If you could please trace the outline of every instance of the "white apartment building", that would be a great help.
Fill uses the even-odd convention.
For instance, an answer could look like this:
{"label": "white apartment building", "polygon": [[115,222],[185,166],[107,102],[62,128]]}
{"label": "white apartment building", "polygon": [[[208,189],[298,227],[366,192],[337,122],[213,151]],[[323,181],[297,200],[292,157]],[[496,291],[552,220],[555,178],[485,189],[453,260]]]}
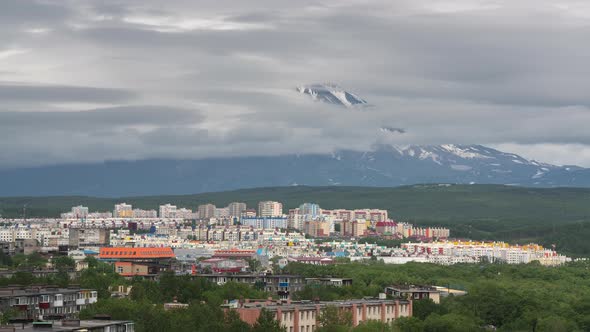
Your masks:
{"label": "white apartment building", "polygon": [[228,210],[229,216],[234,217],[239,217],[243,214],[242,213],[246,211],[247,207],[246,203],[238,202],[233,202],[228,205]]}
{"label": "white apartment building", "polygon": [[116,204],[114,207],[113,216],[116,218],[132,218],[133,216],[133,210],[132,205],[124,203],[119,203],[121,204]]}
{"label": "white apartment building", "polygon": [[283,207],[282,203],[273,201],[261,201],[258,205],[258,215],[261,217],[267,217],[282,216],[283,214]]}
{"label": "white apartment building", "polygon": [[166,205],[160,205],[159,208],[159,214],[158,214],[160,218],[176,218],[177,206],[169,204],[164,204]]}

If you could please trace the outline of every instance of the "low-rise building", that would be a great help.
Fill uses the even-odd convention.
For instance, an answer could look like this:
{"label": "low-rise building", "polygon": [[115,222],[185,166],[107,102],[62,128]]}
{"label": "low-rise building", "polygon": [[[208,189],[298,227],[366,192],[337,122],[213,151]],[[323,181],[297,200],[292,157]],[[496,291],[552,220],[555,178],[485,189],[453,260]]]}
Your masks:
{"label": "low-rise building", "polygon": [[0,311],[5,312],[10,309],[14,309],[15,313],[14,319],[32,320],[43,319],[57,319],[75,316],[88,305],[97,302],[98,296],[96,290],[75,288],[39,287],[18,288],[12,287],[0,288]]}
{"label": "low-rise building", "polygon": [[219,285],[222,285],[228,282],[232,282],[248,284],[270,293],[275,294],[282,299],[287,299],[293,292],[302,290],[304,286],[304,278],[300,276],[296,275],[244,274],[203,274],[195,276],[197,277],[204,278]]}
{"label": "low-rise building", "polygon": [[231,310],[235,310],[243,321],[249,324],[254,324],[260,315],[262,309],[269,311],[273,314],[278,322],[289,332],[314,332],[319,326],[319,319],[322,309],[331,306],[338,308],[340,310],[350,312],[352,319],[352,325],[356,326],[365,321],[375,320],[390,324],[400,317],[412,317],[412,300],[362,299],[356,300],[324,302],[300,301],[275,301],[269,300],[236,302],[232,305],[224,305],[226,311]]}
{"label": "low-rise building", "polygon": [[398,298],[405,298],[415,300],[430,299],[436,304],[440,303],[440,290],[435,287],[429,286],[403,285],[393,285],[385,288],[385,294]]}
{"label": "low-rise building", "polygon": [[321,277],[319,278],[306,278],[306,284],[318,284],[328,286],[342,287],[343,286],[350,286],[354,283],[352,278],[341,278],[325,277]]}
{"label": "low-rise building", "polygon": [[120,321],[99,319],[91,320],[66,319],[62,320],[52,321],[35,322],[24,324],[18,324],[11,326],[9,331],[14,332],[36,332],[40,331],[49,332],[79,332],[83,331],[94,332],[134,332],[134,323],[131,321]]}
{"label": "low-rise building", "polygon": [[106,247],[100,248],[99,259],[113,262],[115,267],[115,271],[121,275],[126,277],[139,276],[151,278],[156,277],[161,271],[171,270],[171,260],[175,258],[173,250],[169,247],[147,247],[143,248],[121,247]]}

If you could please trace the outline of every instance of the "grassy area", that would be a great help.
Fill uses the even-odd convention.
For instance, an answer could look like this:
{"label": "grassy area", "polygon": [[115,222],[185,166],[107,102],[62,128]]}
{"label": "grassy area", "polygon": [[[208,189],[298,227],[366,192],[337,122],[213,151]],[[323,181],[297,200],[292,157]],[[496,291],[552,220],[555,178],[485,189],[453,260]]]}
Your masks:
{"label": "grassy area", "polygon": [[22,217],[22,208],[26,203],[28,216],[57,216],[72,206],[81,204],[89,207],[91,211],[112,209],[115,203],[124,201],[140,208],[157,209],[160,204],[170,203],[193,209],[204,203],[213,203],[219,206],[224,206],[233,201],[242,201],[254,208],[260,200],[275,200],[283,202],[285,209],[293,208],[304,202],[316,202],[323,208],[376,208],[387,209],[392,218],[417,224],[449,226],[455,236],[492,240],[525,241],[539,241],[547,245],[554,243],[571,253],[590,254],[590,244],[579,243],[590,231],[590,189],[576,188],[529,188],[494,185],[415,185],[391,188],[343,187],[311,187],[303,186],[249,189],[224,192],[176,196],[158,196],[111,198],[77,197],[0,197],[0,213],[5,217]]}

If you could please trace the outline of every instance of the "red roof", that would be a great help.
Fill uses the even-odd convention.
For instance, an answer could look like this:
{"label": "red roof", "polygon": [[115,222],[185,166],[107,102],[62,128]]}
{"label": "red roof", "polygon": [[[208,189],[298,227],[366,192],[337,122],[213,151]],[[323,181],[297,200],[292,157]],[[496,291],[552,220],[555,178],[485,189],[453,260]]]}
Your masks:
{"label": "red roof", "polygon": [[147,248],[140,248],[118,247],[105,247],[100,249],[99,258],[120,259],[140,259],[169,258],[174,258],[175,256],[173,250],[169,247]]}

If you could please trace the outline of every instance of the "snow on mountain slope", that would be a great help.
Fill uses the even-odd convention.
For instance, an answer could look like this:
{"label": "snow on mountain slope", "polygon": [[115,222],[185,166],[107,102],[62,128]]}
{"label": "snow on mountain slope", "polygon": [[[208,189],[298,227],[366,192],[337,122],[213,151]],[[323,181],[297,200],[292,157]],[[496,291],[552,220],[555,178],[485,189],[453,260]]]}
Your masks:
{"label": "snow on mountain slope", "polygon": [[301,86],[297,88],[298,92],[311,96],[314,100],[347,107],[351,107],[359,105],[367,105],[367,102],[361,98],[351,93],[346,91],[336,84],[328,83],[323,84],[314,84]]}

